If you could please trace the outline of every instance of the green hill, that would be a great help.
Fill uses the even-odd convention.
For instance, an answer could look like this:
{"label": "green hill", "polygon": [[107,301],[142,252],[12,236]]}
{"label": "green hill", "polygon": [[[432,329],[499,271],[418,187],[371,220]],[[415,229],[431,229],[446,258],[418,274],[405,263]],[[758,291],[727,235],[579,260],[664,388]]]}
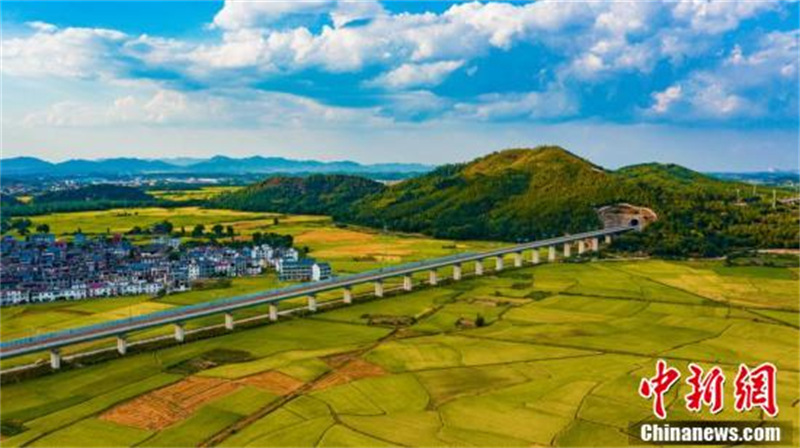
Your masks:
{"label": "green hill", "polygon": [[305,177],[274,177],[234,192],[218,196],[210,201],[210,206],[249,211],[264,211],[309,214],[328,214],[338,216],[346,213],[352,203],[369,195],[380,192],[385,188],[382,184],[362,177],[346,175],[323,175],[319,174]]}
{"label": "green hill", "polygon": [[487,238],[513,241],[534,239],[566,232],[572,233],[601,226],[595,211],[597,207],[615,202],[622,198],[617,191],[617,177],[601,168],[556,147],[547,147],[534,150],[514,149],[488,155],[467,164],[445,166],[425,175],[393,186],[380,195],[367,198],[355,206],[353,220],[375,226],[384,225],[404,231],[416,231],[449,238]]}
{"label": "green hill", "polygon": [[798,243],[797,218],[794,212],[780,208],[772,209],[768,201],[756,197],[746,205],[737,204],[737,191],[742,185],[715,179],[676,165],[645,164],[609,171],[558,147],[550,146],[531,149],[514,149],[493,153],[468,163],[442,166],[427,174],[386,187],[373,182],[348,176],[314,176],[307,178],[275,178],[223,198],[213,205],[248,210],[330,214],[340,221],[410,232],[419,232],[442,238],[524,241],[595,229],[603,226],[596,212],[599,207],[624,202],[653,209],[660,219],[645,232],[619,240],[619,247],[663,255],[717,255],[734,249],[754,247],[796,247]]}

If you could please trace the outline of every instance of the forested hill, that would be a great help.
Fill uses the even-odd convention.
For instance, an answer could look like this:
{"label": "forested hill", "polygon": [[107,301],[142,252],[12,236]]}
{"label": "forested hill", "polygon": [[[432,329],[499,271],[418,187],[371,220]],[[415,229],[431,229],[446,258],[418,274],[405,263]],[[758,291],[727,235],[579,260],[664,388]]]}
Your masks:
{"label": "forested hill", "polygon": [[373,194],[379,193],[385,188],[383,184],[362,177],[347,175],[331,175],[317,174],[304,177],[274,177],[229,194],[222,195],[210,201],[210,206],[249,211],[271,211],[289,213],[322,214],[341,216],[348,214],[350,206],[356,201]]}
{"label": "forested hill", "polygon": [[94,201],[149,201],[154,199],[154,198],[138,188],[109,184],[99,184],[97,185],[91,185],[74,189],[54,191],[44,193],[33,198],[34,204],[41,204],[59,202]]}
{"label": "forested hill", "polygon": [[606,170],[559,147],[541,147],[534,149],[513,149],[491,154],[468,163],[442,166],[427,174],[387,187],[348,176],[335,182],[326,175],[315,181],[292,178],[276,178],[222,198],[213,205],[248,210],[330,214],[340,221],[396,230],[424,233],[443,238],[521,241],[589,230],[602,226],[595,211],[601,206],[623,202],[652,208],[661,218],[645,232],[625,239],[630,248],[667,255],[718,255],[734,248],[751,247],[796,247],[798,243],[797,216],[792,210],[772,209],[766,190],[737,202],[737,190],[751,192],[751,187],[713,179],[676,165],[647,164],[628,167],[615,171]]}
{"label": "forested hill", "polygon": [[137,188],[110,184],[97,184],[71,189],[47,192],[34,196],[28,203],[23,203],[17,200],[13,202],[3,200],[3,217],[22,216],[29,216],[60,212],[70,212],[90,210],[100,210],[123,207],[169,205],[168,201],[162,201]]}

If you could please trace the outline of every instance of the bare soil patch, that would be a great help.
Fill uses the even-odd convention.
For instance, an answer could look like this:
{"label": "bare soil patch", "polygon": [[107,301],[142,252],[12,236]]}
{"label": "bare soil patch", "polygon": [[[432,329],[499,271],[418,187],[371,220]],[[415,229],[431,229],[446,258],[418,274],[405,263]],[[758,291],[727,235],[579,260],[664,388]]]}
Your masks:
{"label": "bare soil patch", "polygon": [[277,395],[282,396],[288,395],[301,387],[304,383],[296,378],[278,371],[269,371],[249,376],[237,382],[241,384],[251,385],[260,388]]}
{"label": "bare soil patch", "polygon": [[333,372],[314,384],[313,390],[319,390],[344,384],[360,379],[364,378],[381,376],[387,373],[383,368],[379,366],[360,359],[352,359],[337,369]]}
{"label": "bare soil patch", "polygon": [[317,229],[304,232],[295,237],[296,242],[303,244],[306,243],[362,243],[373,240],[375,236],[366,233],[342,229]]}
{"label": "bare soil patch", "polygon": [[216,378],[196,377],[189,377],[179,382],[145,394],[114,407],[102,414],[100,418],[112,422],[149,430],[161,430],[187,418],[196,410],[205,403],[233,392],[243,386],[232,382]]}

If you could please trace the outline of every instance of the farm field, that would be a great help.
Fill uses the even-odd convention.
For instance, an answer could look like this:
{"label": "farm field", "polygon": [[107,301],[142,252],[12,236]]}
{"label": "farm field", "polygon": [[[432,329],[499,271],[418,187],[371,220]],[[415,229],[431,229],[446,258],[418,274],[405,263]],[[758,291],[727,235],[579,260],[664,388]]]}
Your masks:
{"label": "farm field", "polygon": [[159,199],[175,201],[182,201],[205,200],[210,199],[221,194],[236,191],[242,187],[237,186],[205,186],[195,189],[183,189],[161,190],[148,190],[147,193]]}
{"label": "farm field", "polygon": [[[249,241],[254,232],[287,234],[294,237],[296,247],[309,248],[309,255],[331,263],[338,273],[354,273],[387,265],[452,254],[458,252],[487,250],[504,244],[493,242],[470,242],[443,240],[417,235],[378,231],[364,227],[352,226],[342,227],[335,224],[329,216],[289,215],[186,207],[168,208],[150,207],[83,212],[59,213],[31,217],[33,225],[46,224],[57,237],[68,239],[79,229],[87,235],[125,233],[135,226],[145,228],[165,220],[171,221],[176,231],[184,227],[189,234],[194,226],[200,224],[209,229],[215,224],[230,225],[234,227],[237,240]],[[134,235],[129,238],[140,241],[148,241],[153,237],[145,235]]]}
{"label": "farm field", "polygon": [[[756,364],[768,361],[777,365],[780,419],[791,421],[798,441],[799,347],[800,326],[796,269],[728,268],[717,262],[652,261],[545,264],[418,290],[412,293],[362,302],[349,306],[148,353],[143,353],[13,384],[4,382],[2,398],[3,446],[91,446],[99,443],[126,446],[194,446],[206,443],[222,446],[526,446],[628,445],[627,425],[651,417],[651,402],[637,396],[639,380],[653,375],[656,359],[662,358],[685,374],[688,362],[721,367],[727,376],[725,409],[713,419],[762,419],[760,412],[737,413],[732,410],[732,380],[739,363]],[[682,381],[668,393],[668,412],[671,419],[711,418],[709,413],[688,414],[681,398],[689,387]],[[727,287],[710,290],[717,283]]]}
{"label": "farm field", "polygon": [[[310,255],[331,263],[336,274],[344,275],[425,258],[444,256],[459,252],[488,250],[501,244],[485,242],[456,242],[406,234],[377,232],[370,229],[357,227],[341,228],[334,225],[330,218],[322,216],[284,215],[206,209],[195,207],[173,208],[140,208],[56,214],[33,217],[34,226],[45,222],[59,238],[70,238],[72,233],[79,228],[88,235],[125,232],[135,225],[145,227],[167,219],[179,229],[182,225],[189,229],[199,223],[209,228],[214,224],[234,225],[238,238],[247,238],[254,232],[271,232],[293,235],[296,246],[307,248]],[[0,340],[7,340],[164,310],[175,306],[186,305],[286,286],[278,280],[274,271],[261,276],[232,279],[231,287],[181,293],[159,298],[144,295],[18,306],[3,309],[0,315]],[[165,327],[135,335],[134,340],[168,334],[170,329]],[[265,313],[264,309],[256,308],[237,312],[237,318],[245,318]],[[21,357],[0,363],[4,367],[30,362],[37,357]],[[213,317],[190,323],[190,328],[217,323]],[[65,352],[96,347],[93,343],[86,346],[68,347]],[[356,288],[356,293],[368,291],[371,287]],[[335,295],[321,295],[320,300],[330,299]],[[150,236],[134,236],[142,240],[149,240]]]}

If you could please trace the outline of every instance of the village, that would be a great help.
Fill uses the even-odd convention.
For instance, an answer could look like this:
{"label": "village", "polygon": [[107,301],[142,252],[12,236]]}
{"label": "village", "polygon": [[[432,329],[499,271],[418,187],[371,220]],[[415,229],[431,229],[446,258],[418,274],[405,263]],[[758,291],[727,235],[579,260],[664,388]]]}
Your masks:
{"label": "village", "polygon": [[157,236],[147,244],[135,244],[121,235],[89,237],[80,233],[74,234],[71,241],[58,240],[52,233],[36,233],[19,240],[9,235],[0,240],[3,264],[0,297],[0,306],[31,303],[144,294],[155,296],[191,290],[194,285],[205,279],[256,276],[271,270],[277,272],[280,281],[318,281],[330,278],[333,273],[329,264],[305,257],[295,248],[274,246],[260,242],[234,247],[217,244],[182,244],[181,238],[164,235]]}

